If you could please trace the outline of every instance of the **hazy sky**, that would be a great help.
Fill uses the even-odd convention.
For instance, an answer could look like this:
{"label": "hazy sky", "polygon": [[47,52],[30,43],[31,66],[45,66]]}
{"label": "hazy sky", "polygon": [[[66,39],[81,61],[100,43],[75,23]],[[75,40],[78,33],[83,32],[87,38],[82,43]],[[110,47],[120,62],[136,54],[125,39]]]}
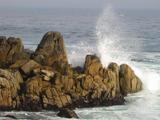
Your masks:
{"label": "hazy sky", "polygon": [[160,9],[160,0],[0,0],[0,7],[7,8],[21,7],[32,8],[53,8],[57,7],[74,8],[100,8],[105,6],[109,3],[112,3],[112,5],[118,8],[122,8],[141,9]]}

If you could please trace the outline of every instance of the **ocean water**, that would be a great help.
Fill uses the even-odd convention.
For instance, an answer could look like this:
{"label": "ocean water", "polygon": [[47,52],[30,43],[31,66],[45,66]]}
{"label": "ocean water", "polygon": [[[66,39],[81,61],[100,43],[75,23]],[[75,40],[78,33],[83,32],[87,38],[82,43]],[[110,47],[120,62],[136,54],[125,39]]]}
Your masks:
{"label": "ocean water", "polygon": [[[118,120],[159,120],[160,112],[160,42],[160,11],[156,10],[117,10],[112,7],[108,6],[106,8],[100,9],[30,9],[0,9],[0,35],[19,37],[23,39],[26,48],[35,50],[43,35],[48,31],[60,31],[63,35],[64,38],[69,61],[74,66],[79,65],[83,65],[85,56],[88,54],[97,54],[101,59],[104,66],[107,66],[111,62],[116,62],[119,64],[126,63],[133,67],[135,72],[142,80],[144,84],[144,90],[141,92],[126,96],[126,105],[108,107],[75,109],[76,113],[80,116],[81,119]],[[17,112],[13,111],[11,112],[0,112],[0,119],[7,119],[2,116],[8,114],[13,115],[20,119],[45,119],[52,120],[63,119],[58,117],[57,117],[55,112],[48,111],[36,112]]]}

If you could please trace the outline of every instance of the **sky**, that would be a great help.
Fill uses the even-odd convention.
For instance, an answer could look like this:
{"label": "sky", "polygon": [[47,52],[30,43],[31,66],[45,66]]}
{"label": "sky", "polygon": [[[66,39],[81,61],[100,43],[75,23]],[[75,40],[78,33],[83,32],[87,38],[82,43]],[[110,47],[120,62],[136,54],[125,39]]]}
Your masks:
{"label": "sky", "polygon": [[0,7],[3,8],[38,8],[100,8],[104,7],[108,4],[113,4],[111,5],[117,8],[138,9],[160,9],[160,0],[0,0]]}

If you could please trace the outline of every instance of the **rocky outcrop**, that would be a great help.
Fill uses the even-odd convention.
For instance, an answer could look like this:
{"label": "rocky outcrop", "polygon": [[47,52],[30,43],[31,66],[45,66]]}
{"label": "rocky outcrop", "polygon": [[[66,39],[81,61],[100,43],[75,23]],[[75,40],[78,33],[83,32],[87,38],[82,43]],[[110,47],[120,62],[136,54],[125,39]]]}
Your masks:
{"label": "rocky outcrop", "polygon": [[111,63],[108,67],[107,69],[102,67],[101,61],[100,60],[97,56],[93,55],[87,55],[86,58],[84,68],[84,73],[78,74],[77,75],[75,81],[76,79],[75,86],[75,91],[73,91],[77,94],[72,94],[73,96],[74,97],[78,99],[82,98],[84,99],[81,99],[82,104],[81,107],[84,104],[91,106],[96,106],[109,105],[112,103],[108,101],[119,98],[119,102],[116,103],[118,104],[124,102],[123,96],[122,98],[121,95],[119,83],[119,66],[115,63]]}
{"label": "rocky outcrop", "polygon": [[57,110],[61,110],[59,114],[61,116],[78,118],[73,111],[64,108],[87,107],[103,106],[124,104],[124,96],[130,93],[139,92],[142,88],[142,83],[139,78],[135,75],[134,71],[127,65],[123,65],[119,66],[115,63],[110,63],[107,68],[103,67],[99,58],[95,55],[87,55],[83,67],[77,67],[73,68],[68,62],[63,39],[62,35],[58,32],[48,32],[43,37],[35,52],[29,52],[23,49],[23,45],[21,40],[17,38],[12,38],[0,37],[0,68],[8,68],[6,69],[0,69],[0,110],[8,109],[29,110],[38,111],[42,109]]}
{"label": "rocky outcrop", "polygon": [[129,93],[134,93],[139,91],[142,90],[142,83],[140,79],[136,76],[134,72],[128,65],[124,64],[120,66],[120,84],[122,93],[125,95]]}
{"label": "rocky outcrop", "polygon": [[67,58],[66,52],[65,50],[63,38],[61,34],[62,33],[56,32],[47,32],[42,39],[35,52],[33,56],[33,59],[38,62],[42,64],[43,65],[54,66],[55,64],[68,63]]}

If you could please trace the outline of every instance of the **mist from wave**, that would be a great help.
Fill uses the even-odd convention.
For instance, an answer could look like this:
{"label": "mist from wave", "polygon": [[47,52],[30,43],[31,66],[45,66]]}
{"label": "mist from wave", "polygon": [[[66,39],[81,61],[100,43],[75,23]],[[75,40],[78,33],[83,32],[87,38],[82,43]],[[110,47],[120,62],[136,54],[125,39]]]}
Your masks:
{"label": "mist from wave", "polygon": [[[160,89],[160,78],[159,71],[155,69],[156,70],[149,68],[153,65],[149,63],[148,62],[148,66],[145,66],[145,63],[142,56],[145,54],[142,50],[143,41],[139,41],[139,39],[135,39],[129,38],[130,34],[126,34],[126,32],[129,28],[125,25],[124,16],[115,12],[111,6],[107,6],[104,10],[97,23],[96,29],[97,31],[97,36],[98,40],[97,45],[99,55],[104,66],[106,66],[111,62],[115,62],[119,64],[123,64],[125,63],[130,65],[134,70],[136,74],[140,77],[144,84],[144,89],[147,90],[154,92]],[[142,61],[140,65],[137,61],[138,57],[142,59]],[[133,37],[134,33],[132,33]],[[149,59],[148,57],[147,60]]]}

